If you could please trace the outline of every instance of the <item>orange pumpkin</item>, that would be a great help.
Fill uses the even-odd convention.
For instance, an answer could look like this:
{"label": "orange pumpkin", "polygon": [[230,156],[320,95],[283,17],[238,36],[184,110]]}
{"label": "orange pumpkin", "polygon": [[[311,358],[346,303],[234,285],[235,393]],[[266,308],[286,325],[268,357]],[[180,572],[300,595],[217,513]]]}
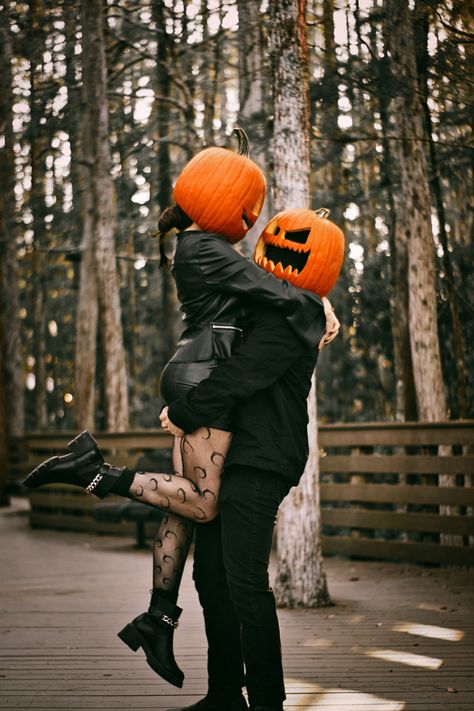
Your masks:
{"label": "orange pumpkin", "polygon": [[327,219],[330,210],[323,208],[317,211],[302,209],[287,210],[277,214],[265,227],[257,243],[254,255],[255,262],[266,270],[298,287],[312,291],[324,297],[335,284],[341,268],[344,254],[344,235],[338,227]]}
{"label": "orange pumpkin", "polygon": [[195,156],[185,167],[178,178],[174,190],[174,200],[193,221],[206,231],[221,234],[231,243],[235,243],[243,239],[258,217],[265,199],[265,179],[261,169],[248,158],[248,139],[243,129],[235,129],[239,139],[239,153],[219,147],[213,147],[205,149]]}

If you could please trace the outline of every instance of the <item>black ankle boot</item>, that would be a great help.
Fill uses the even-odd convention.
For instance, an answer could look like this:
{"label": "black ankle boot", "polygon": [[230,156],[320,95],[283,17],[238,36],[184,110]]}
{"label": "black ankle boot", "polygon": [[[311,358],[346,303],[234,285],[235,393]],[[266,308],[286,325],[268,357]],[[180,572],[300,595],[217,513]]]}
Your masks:
{"label": "black ankle boot", "polygon": [[278,704],[270,705],[251,705],[249,709],[249,711],[284,711],[283,705],[280,703],[276,703]]}
{"label": "black ankle boot", "polygon": [[86,493],[93,493],[100,498],[104,498],[122,475],[126,467],[118,468],[104,462],[104,459],[92,434],[88,431],[84,431],[67,444],[71,453],[61,456],[54,456],[43,462],[31,472],[23,482],[23,485],[29,488],[37,488],[47,484],[64,483],[85,488]]}
{"label": "black ankle boot", "polygon": [[140,615],[118,633],[119,638],[135,652],[140,646],[145,653],[147,662],[152,669],[165,680],[177,687],[181,688],[183,684],[184,674],[179,668],[175,660],[173,650],[173,641],[174,631],[178,624],[178,618],[183,610],[166,599],[155,600],[156,604],[149,607],[149,611]]}
{"label": "black ankle boot", "polygon": [[167,711],[248,711],[247,703],[243,695],[230,697],[208,693],[207,696],[194,704],[183,708],[178,708],[170,709]]}

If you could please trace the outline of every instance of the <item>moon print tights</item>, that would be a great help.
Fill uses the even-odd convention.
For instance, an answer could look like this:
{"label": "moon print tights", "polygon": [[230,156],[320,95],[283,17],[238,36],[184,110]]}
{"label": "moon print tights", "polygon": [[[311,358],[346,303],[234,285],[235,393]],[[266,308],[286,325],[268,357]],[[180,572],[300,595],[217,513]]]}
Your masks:
{"label": "moon print tights", "polygon": [[191,434],[175,440],[173,451],[174,474],[146,472],[136,472],[129,491],[129,497],[161,509],[165,514],[159,526],[154,544],[153,555],[154,562],[153,575],[153,587],[177,593],[192,537],[195,523],[205,523],[215,518],[218,512],[218,498],[223,465],[233,434],[216,428],[200,428]]}

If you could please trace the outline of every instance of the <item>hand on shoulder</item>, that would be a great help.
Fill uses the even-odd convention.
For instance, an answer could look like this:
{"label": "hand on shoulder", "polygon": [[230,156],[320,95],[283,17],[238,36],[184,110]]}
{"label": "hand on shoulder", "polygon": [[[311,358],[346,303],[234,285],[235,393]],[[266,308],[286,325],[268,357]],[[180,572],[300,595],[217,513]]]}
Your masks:
{"label": "hand on shoulder", "polygon": [[326,326],[325,331],[318,345],[318,351],[320,351],[327,345],[332,342],[339,332],[340,328],[340,323],[336,316],[333,308],[330,302],[326,297],[322,297],[323,306],[326,317]]}

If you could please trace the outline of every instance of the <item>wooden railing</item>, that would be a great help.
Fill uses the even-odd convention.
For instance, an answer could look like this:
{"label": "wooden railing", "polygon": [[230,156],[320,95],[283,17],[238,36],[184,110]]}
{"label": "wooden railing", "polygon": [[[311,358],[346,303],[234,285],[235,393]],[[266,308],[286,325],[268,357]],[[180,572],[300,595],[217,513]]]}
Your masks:
{"label": "wooden railing", "polygon": [[320,486],[323,532],[323,551],[327,554],[336,554],[376,558],[462,565],[474,565],[474,455],[474,421],[438,423],[405,423],[330,425],[320,427]]}
{"label": "wooden railing", "polygon": [[[323,550],[326,554],[474,566],[474,421],[440,423],[404,423],[320,425],[319,432]],[[90,509],[98,501],[71,487],[53,486],[30,492],[32,525],[109,532],[132,532],[132,526],[95,522],[90,515]],[[170,449],[171,438],[159,429],[119,433],[96,433],[102,450],[113,462],[134,466],[139,454],[152,450]],[[31,434],[24,440],[12,444],[17,454],[11,468],[17,477],[53,453],[62,453],[73,432]]]}

